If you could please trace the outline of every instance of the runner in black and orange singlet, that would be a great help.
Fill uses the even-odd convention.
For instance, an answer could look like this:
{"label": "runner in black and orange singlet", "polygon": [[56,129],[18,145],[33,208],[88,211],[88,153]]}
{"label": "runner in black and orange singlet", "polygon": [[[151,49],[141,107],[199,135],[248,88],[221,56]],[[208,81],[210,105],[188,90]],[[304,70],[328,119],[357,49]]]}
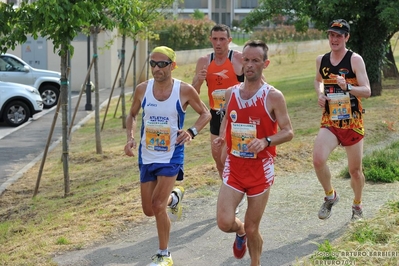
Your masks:
{"label": "runner in black and orange singlet", "polygon": [[320,130],[314,143],[313,158],[313,163],[317,177],[325,192],[324,200],[318,214],[320,219],[326,219],[330,217],[332,208],[339,200],[339,196],[332,186],[331,175],[327,162],[328,157],[337,146],[341,145],[345,148],[347,155],[349,172],[351,177],[351,184],[354,194],[354,198],[352,206],[352,219],[362,218],[363,214],[361,202],[365,178],[362,169],[363,140],[364,134],[363,116],[364,112],[360,99],[370,97],[371,91],[370,86],[364,62],[360,55],[346,49],[346,43],[349,39],[350,25],[344,19],[338,19],[331,22],[328,29],[328,36],[331,52],[318,56],[316,60],[316,76],[314,85],[318,98],[318,104],[323,110]]}

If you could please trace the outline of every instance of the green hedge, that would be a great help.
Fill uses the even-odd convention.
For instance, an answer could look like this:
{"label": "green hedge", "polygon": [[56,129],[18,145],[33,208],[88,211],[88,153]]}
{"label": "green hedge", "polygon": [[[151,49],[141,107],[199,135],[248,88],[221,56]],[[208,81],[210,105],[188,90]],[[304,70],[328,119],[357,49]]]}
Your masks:
{"label": "green hedge", "polygon": [[[165,45],[177,51],[182,50],[187,50],[208,48],[212,48],[209,38],[210,30],[216,24],[212,20],[206,19],[199,20],[197,19],[178,19],[174,20],[165,20],[154,27],[154,32],[159,35],[159,39],[151,40],[151,48],[161,45]],[[317,40],[326,38],[326,33],[315,29],[310,29],[306,32],[297,32],[293,26],[280,26],[273,28],[268,28],[251,33],[236,32],[232,32],[232,36],[234,36],[233,42],[237,40],[240,45],[249,39],[259,39],[269,43],[291,42],[295,42],[313,40]]]}
{"label": "green hedge", "polygon": [[274,28],[268,28],[254,32],[251,36],[252,39],[259,39],[264,41],[267,43],[294,42],[325,39],[327,38],[326,32],[314,29],[309,29],[305,32],[297,32],[294,26],[279,26]]}
{"label": "green hedge", "polygon": [[177,51],[180,50],[188,50],[208,48],[212,47],[209,41],[209,37],[211,29],[216,23],[212,21],[207,19],[202,20],[190,19],[181,19],[177,20],[166,20],[159,24],[155,26],[154,32],[159,35],[159,40],[152,40],[151,43],[152,47],[163,45],[165,45]]}

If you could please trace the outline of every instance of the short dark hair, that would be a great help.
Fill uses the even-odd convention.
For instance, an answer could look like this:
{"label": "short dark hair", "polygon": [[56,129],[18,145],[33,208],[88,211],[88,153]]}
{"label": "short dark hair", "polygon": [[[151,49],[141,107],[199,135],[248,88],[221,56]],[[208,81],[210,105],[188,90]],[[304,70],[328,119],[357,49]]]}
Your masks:
{"label": "short dark hair", "polygon": [[215,31],[226,31],[227,33],[227,37],[230,38],[231,36],[231,31],[229,27],[227,25],[223,24],[215,24],[217,25],[213,26],[210,32],[210,35],[212,35],[212,32]]}
{"label": "short dark hair", "polygon": [[266,60],[268,59],[268,51],[269,49],[267,45],[264,41],[258,40],[249,40],[244,44],[243,51],[247,46],[252,47],[261,47],[263,49],[264,53],[263,59]]}

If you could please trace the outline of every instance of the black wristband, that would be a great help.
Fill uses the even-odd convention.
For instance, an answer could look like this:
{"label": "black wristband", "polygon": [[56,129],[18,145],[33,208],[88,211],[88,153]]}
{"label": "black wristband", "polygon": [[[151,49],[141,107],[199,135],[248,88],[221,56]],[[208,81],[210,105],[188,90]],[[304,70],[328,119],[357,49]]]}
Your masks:
{"label": "black wristband", "polygon": [[190,128],[188,128],[187,131],[188,132],[191,134],[191,138],[194,139],[195,137],[195,135],[192,129]]}

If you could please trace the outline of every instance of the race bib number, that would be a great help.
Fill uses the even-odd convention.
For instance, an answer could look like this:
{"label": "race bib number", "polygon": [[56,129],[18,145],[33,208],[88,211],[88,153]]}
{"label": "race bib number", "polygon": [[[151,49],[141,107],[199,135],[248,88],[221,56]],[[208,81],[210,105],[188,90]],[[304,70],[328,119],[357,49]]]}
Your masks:
{"label": "race bib number", "polygon": [[145,128],[146,136],[146,147],[148,150],[155,151],[169,151],[170,149],[170,127],[168,121],[147,121],[146,124]]}
{"label": "race bib number", "polygon": [[256,125],[250,124],[236,123],[232,123],[231,126],[231,137],[232,143],[231,154],[237,157],[246,158],[256,158],[257,156],[256,154],[252,152],[248,152],[248,148],[247,147],[250,142],[254,139],[256,138]]}
{"label": "race bib number", "polygon": [[212,96],[214,104],[213,109],[216,110],[224,109],[225,105],[225,91],[224,89],[220,89],[212,92]]}
{"label": "race bib number", "polygon": [[351,105],[350,100],[350,96],[348,92],[347,94],[341,93],[332,93],[327,95],[331,100],[329,101],[329,105],[330,119],[333,120],[338,120],[351,119],[352,117]]}

